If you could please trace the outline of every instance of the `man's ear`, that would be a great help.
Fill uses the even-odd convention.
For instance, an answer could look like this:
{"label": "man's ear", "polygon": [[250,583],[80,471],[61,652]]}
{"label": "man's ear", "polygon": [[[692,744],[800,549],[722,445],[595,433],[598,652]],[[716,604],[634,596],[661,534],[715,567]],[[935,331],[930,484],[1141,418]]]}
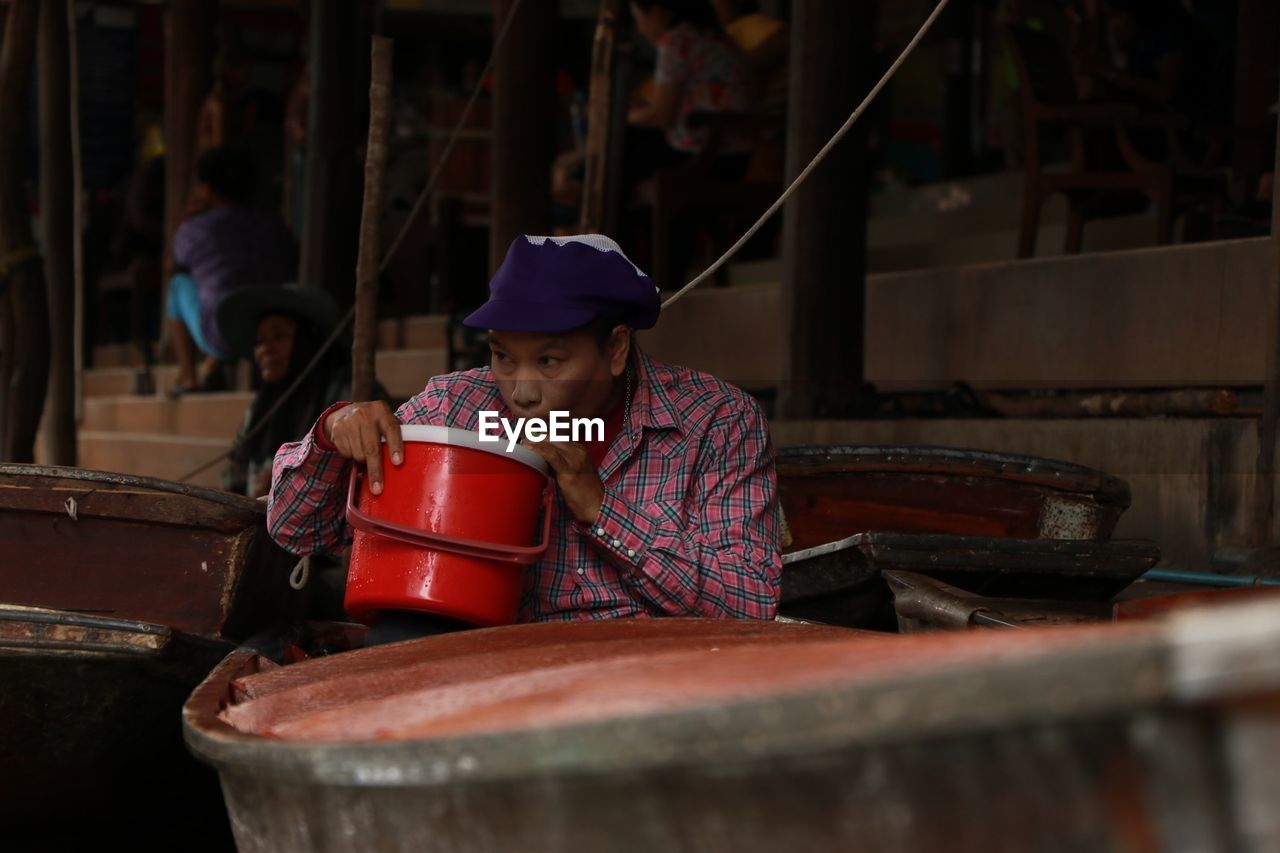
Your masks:
{"label": "man's ear", "polygon": [[632,341],[632,330],[624,324],[620,324],[612,330],[608,344],[607,352],[611,374],[616,377],[620,376],[625,372]]}

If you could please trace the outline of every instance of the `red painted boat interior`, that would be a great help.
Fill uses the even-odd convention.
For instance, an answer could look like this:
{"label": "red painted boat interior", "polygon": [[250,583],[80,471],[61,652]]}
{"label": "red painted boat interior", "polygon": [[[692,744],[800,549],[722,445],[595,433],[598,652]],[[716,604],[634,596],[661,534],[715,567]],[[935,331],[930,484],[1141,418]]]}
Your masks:
{"label": "red painted boat interior", "polygon": [[722,620],[679,620],[665,619],[541,624],[472,631],[377,647],[262,671],[233,680],[221,719],[242,732],[296,741],[356,741],[439,738],[622,719],[818,689],[906,672],[925,673],[955,665],[1039,653],[1052,648],[1095,642],[1115,643],[1123,633],[1144,633],[1148,626],[1060,628],[1013,633],[995,632],[901,636],[820,626]]}

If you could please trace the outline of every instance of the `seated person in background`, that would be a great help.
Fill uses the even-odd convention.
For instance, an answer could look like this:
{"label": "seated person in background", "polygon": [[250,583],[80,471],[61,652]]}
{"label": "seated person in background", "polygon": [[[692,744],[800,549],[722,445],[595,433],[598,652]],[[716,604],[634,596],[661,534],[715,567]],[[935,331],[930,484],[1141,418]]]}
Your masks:
{"label": "seated person in background", "polygon": [[[193,390],[219,390],[220,364],[231,356],[214,320],[217,305],[223,298],[239,289],[262,286],[280,286],[296,277],[297,251],[292,235],[277,213],[248,207],[255,186],[252,163],[245,154],[221,147],[205,152],[196,163],[196,182],[188,207],[187,217],[174,235],[168,267],[170,272],[167,311],[179,372],[178,383],[169,392],[172,397]],[[204,356],[201,368],[197,367],[197,354]]]}
{"label": "seated person in background", "polygon": [[[560,238],[517,236],[490,284],[490,299],[463,322],[490,332],[491,367],[437,376],[395,413],[383,402],[336,405],[321,415],[305,438],[279,449],[267,518],[273,539],[299,556],[336,549],[351,538],[343,511],[351,464],[366,464],[372,492],[382,493],[384,440],[392,464],[402,464],[401,424],[434,424],[477,432],[483,411],[505,418],[547,418],[552,411],[603,421],[603,440],[523,442],[548,462],[557,486],[549,547],[542,561],[527,568],[521,622],[626,617],[688,616],[772,619],[777,609],[781,568],[779,518],[774,457],[763,412],[750,396],[706,374],[652,360],[634,345],[633,330],[653,327],[659,316],[659,297],[653,283],[606,236],[592,235]],[[425,622],[418,633],[438,631]]]}
{"label": "seated person in background", "polygon": [[[752,110],[752,78],[746,59],[721,30],[720,23],[707,0],[632,0],[631,9],[638,31],[657,48],[657,57],[652,95],[631,107],[626,118],[631,127],[648,131],[628,134],[623,183],[629,186],[652,175],[656,170],[677,166],[690,160],[706,144],[706,131],[688,127],[688,115],[697,112],[744,112]],[[740,177],[747,168],[752,142],[750,138],[728,137],[715,167],[726,177]]]}
{"label": "seated person in background", "polygon": [[754,75],[757,88],[755,98],[756,108],[759,112],[778,116],[785,112],[788,84],[789,29],[783,21],[761,13],[755,0],[710,0],[726,33],[744,55]]}
{"label": "seated person in background", "polygon": [[272,459],[280,445],[303,438],[321,412],[335,401],[351,397],[350,347],[343,339],[332,344],[284,405],[267,419],[268,412],[307,366],[338,323],[338,310],[329,295],[319,288],[292,286],[242,289],[221,300],[216,313],[218,330],[229,354],[253,361],[261,382],[240,428],[224,479],[224,488],[254,497],[266,495],[270,488]]}

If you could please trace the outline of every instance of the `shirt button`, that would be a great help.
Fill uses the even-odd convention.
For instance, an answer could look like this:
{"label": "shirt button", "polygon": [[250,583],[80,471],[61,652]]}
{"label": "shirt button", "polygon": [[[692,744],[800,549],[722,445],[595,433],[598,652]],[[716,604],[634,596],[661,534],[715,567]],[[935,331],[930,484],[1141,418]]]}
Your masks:
{"label": "shirt button", "polygon": [[633,549],[628,549],[626,554],[630,557],[634,557],[636,553]]}
{"label": "shirt button", "polygon": [[603,528],[604,527],[597,527],[595,531],[598,535],[603,536],[605,532]]}
{"label": "shirt button", "polygon": [[612,545],[616,547],[620,546],[621,544],[620,540],[616,539],[612,539]]}
{"label": "shirt button", "polygon": [[577,573],[581,575],[582,574],[584,574],[585,570],[585,569],[581,567],[577,569]]}

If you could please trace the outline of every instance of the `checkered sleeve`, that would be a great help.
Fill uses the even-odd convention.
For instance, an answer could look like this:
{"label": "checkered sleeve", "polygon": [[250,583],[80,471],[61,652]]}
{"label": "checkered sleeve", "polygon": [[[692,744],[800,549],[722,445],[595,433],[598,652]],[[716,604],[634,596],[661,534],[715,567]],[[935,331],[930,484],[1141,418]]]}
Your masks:
{"label": "checkered sleeve", "polygon": [[[336,551],[350,539],[345,518],[345,504],[351,464],[324,438],[321,427],[326,417],[348,403],[340,403],[325,410],[305,439],[281,446],[274,459],[272,485],[268,506],[268,528],[273,539],[291,553],[302,555]],[[400,423],[433,423],[440,407],[441,390],[430,384],[422,393],[412,398],[395,412]]]}
{"label": "checkered sleeve", "polygon": [[774,457],[763,414],[753,400],[746,400],[745,407],[715,421],[704,441],[696,444],[695,488],[684,520],[662,508],[628,503],[607,487],[596,523],[582,528],[597,549],[605,555],[636,594],[662,615],[772,619],[776,614],[780,591],[781,559]]}

